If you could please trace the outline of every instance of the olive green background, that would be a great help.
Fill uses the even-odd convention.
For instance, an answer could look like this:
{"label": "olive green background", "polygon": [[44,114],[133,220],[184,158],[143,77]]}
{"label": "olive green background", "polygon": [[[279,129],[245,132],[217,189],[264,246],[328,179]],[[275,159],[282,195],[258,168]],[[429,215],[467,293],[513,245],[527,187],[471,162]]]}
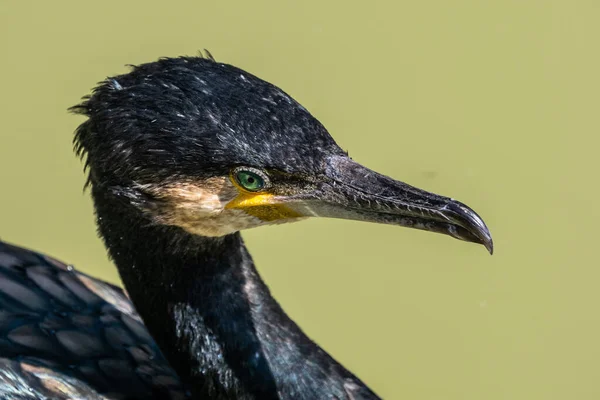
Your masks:
{"label": "olive green background", "polygon": [[81,192],[84,181],[81,164],[71,153],[72,132],[83,119],[66,112],[102,78],[127,71],[125,65],[151,61],[161,56],[192,55],[207,47],[219,61],[234,64],[283,88],[318,117],[353,158],[387,175],[467,203],[486,220],[495,240],[496,254],[491,258],[482,247],[438,235],[396,227],[332,220],[317,220],[250,231],[244,234],[261,272],[279,301],[309,335],[386,399],[600,399],[600,272],[597,256],[600,217],[597,156],[600,130],[600,1],[476,0],[359,2],[338,1],[220,2],[215,1],[65,2],[23,2],[0,0],[0,238],[54,255],[94,275],[118,283],[118,277],[95,233],[89,194]]}

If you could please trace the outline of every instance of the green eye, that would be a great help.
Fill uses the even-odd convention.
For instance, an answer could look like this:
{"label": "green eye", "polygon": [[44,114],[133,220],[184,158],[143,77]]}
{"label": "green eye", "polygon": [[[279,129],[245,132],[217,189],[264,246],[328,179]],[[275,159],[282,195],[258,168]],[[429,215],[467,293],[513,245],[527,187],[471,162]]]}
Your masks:
{"label": "green eye", "polygon": [[265,178],[257,172],[244,169],[236,170],[234,174],[237,183],[245,189],[249,191],[259,191],[265,187]]}

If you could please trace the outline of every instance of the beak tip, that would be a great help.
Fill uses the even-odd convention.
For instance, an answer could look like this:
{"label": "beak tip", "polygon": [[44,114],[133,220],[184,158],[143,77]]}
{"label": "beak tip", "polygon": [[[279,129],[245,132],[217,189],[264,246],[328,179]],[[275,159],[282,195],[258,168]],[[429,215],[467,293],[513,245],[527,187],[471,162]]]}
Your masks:
{"label": "beak tip", "polygon": [[447,206],[448,210],[452,211],[458,225],[462,227],[471,235],[471,239],[466,239],[466,240],[482,244],[492,256],[494,249],[493,240],[490,232],[482,218],[473,210],[464,204],[454,200]]}
{"label": "beak tip", "polygon": [[480,238],[481,242],[488,251],[490,255],[493,255],[494,249],[494,245],[493,240],[491,234],[489,230],[485,224],[482,219],[477,216],[480,222],[478,225],[480,229],[476,229],[475,234]]}
{"label": "beak tip", "polygon": [[494,251],[494,245],[493,240],[491,234],[489,230],[483,221],[478,217],[480,223],[477,227],[472,233],[477,237],[482,245],[486,248],[490,255],[493,255]]}
{"label": "beak tip", "polygon": [[493,255],[494,249],[493,241],[490,235],[483,241],[483,245],[485,246],[488,251],[490,255]]}

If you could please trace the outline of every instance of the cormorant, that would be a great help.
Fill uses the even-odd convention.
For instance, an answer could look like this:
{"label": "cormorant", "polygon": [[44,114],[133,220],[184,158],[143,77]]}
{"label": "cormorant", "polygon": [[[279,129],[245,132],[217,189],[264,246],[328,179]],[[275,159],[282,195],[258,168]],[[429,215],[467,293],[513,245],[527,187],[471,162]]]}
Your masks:
{"label": "cormorant", "polygon": [[106,79],[72,111],[88,117],[75,132],[75,150],[85,161],[99,232],[119,272],[127,292],[81,273],[47,256],[0,242],[0,398],[5,399],[271,399],[377,399],[377,395],[306,336],[279,306],[258,274],[239,232],[243,229],[298,220],[308,217],[332,217],[392,224],[437,232],[484,245],[492,253],[492,238],[482,219],[465,204],[401,183],[356,163],[339,147],[319,121],[281,89],[238,68],[203,57],[166,58],[132,68],[129,73]]}

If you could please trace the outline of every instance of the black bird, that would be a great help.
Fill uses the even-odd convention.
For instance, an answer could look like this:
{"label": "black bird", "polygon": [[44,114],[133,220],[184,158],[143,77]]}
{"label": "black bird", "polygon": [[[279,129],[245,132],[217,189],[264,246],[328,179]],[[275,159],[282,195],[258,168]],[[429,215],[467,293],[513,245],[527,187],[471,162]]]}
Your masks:
{"label": "black bird", "polygon": [[0,242],[0,398],[5,399],[312,399],[378,399],[376,394],[307,337],[281,308],[259,276],[239,232],[244,229],[320,216],[393,224],[437,232],[484,245],[492,253],[492,238],[482,219],[466,205],[383,176],[353,161],[309,112],[279,88],[233,66],[202,57],[167,58],[132,68],[132,72],[104,80],[84,101],[71,110],[87,117],[77,130],[74,142],[77,153],[84,158],[100,235],[119,270],[128,294],[43,255]]}

